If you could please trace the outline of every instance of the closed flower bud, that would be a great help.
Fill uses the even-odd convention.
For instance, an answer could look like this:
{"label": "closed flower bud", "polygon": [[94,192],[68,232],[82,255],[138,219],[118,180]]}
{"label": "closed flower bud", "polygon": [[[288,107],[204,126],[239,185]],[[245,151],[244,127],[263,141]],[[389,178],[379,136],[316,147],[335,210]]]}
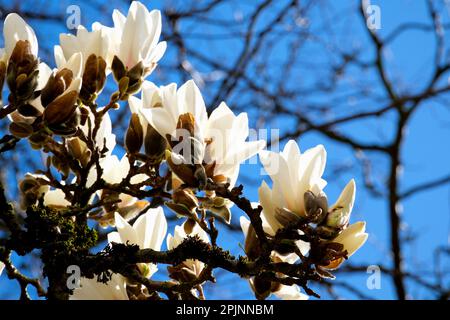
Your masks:
{"label": "closed flower bud", "polygon": [[131,116],[129,126],[125,138],[125,146],[128,153],[132,154],[139,153],[144,140],[143,135],[143,129],[141,124],[140,119],[138,114],[133,113]]}
{"label": "closed flower bud", "polygon": [[77,107],[76,103],[78,95],[77,91],[73,90],[57,98],[48,105],[45,110],[43,116],[45,123],[50,126],[62,124],[69,120],[73,115]]}
{"label": "closed flower bud", "polygon": [[25,103],[18,106],[17,110],[20,114],[21,115],[25,117],[37,117],[41,115],[43,113],[39,110],[35,108],[33,105]]}
{"label": "closed flower bud", "polygon": [[119,91],[121,94],[122,95],[126,94],[127,92],[130,81],[129,77],[125,76],[121,78],[118,84],[119,90]]}
{"label": "closed flower bud", "polygon": [[9,100],[15,104],[18,105],[31,99],[37,86],[38,68],[38,60],[31,51],[30,43],[26,40],[18,40],[10,57],[6,73],[6,79],[10,92]]}
{"label": "closed flower bud", "polygon": [[91,151],[87,147],[86,143],[78,138],[74,137],[75,138],[71,138],[67,139],[67,145],[69,153],[72,157],[78,160],[83,167],[85,167],[88,163],[91,155]]}
{"label": "closed flower bud", "polygon": [[114,56],[111,67],[113,74],[114,77],[117,83],[118,82],[126,75],[126,70],[125,66],[120,59],[116,56]]}
{"label": "closed flower bud", "polygon": [[33,72],[37,68],[38,64],[37,58],[33,55],[30,43],[28,40],[18,40],[11,54],[8,65],[11,65],[16,70],[16,74],[24,73],[29,74]]}
{"label": "closed flower bud", "polygon": [[31,125],[24,122],[12,122],[9,127],[9,130],[15,137],[20,138],[26,138],[30,136],[33,132],[33,128]]}
{"label": "closed flower bud", "polygon": [[100,92],[103,88],[105,83],[106,77],[106,63],[104,59],[100,56],[96,56],[95,54],[91,54],[86,61],[85,67],[82,79],[82,87],[80,91],[80,97],[84,102],[88,102],[94,97],[96,93]]}
{"label": "closed flower bud", "polygon": [[41,102],[44,107],[48,105],[55,99],[63,93],[70,85],[73,79],[73,72],[70,70],[65,68],[60,70],[54,74],[50,75],[46,85],[44,87],[41,92]]}
{"label": "closed flower bud", "polygon": [[146,131],[144,142],[144,146],[145,152],[152,162],[156,164],[160,163],[164,159],[165,151],[168,147],[167,140],[163,137],[148,123]]}

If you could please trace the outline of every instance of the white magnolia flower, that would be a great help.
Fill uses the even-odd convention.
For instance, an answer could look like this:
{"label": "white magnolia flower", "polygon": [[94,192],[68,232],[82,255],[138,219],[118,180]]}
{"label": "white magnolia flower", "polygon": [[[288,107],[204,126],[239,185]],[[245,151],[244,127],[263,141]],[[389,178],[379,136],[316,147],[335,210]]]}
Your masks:
{"label": "white magnolia flower", "polygon": [[166,49],[166,42],[158,42],[160,37],[162,24],[161,21],[161,14],[159,10],[153,10],[149,12],[145,5],[138,1],[133,1],[126,17],[119,10],[114,10],[113,17],[114,27],[110,28],[103,26],[98,23],[93,26],[98,30],[103,30],[109,37],[111,53],[117,56],[129,70],[141,61],[146,69],[146,75],[151,73],[156,66],[157,62],[161,59]]}
{"label": "white magnolia flower", "polygon": [[[283,151],[279,153],[264,151],[260,151],[260,158],[273,183],[272,190],[264,181],[259,189],[259,198],[263,209],[263,214],[269,224],[275,231],[284,227],[278,216],[281,211],[286,211],[301,217],[306,217],[306,212],[304,196],[305,192],[311,192],[316,196],[326,197],[323,189],[326,185],[326,181],[321,178],[324,171],[326,162],[326,150],[320,145],[301,153],[295,141],[291,140],[286,145]],[[327,213],[322,225],[342,233],[330,241],[342,243],[350,256],[365,242],[368,236],[365,232],[365,222],[359,222],[347,228],[355,198],[356,187],[353,178],[345,187],[335,204],[328,208]],[[344,260],[338,258],[327,268],[335,268]]]}
{"label": "white magnolia flower", "polygon": [[81,53],[83,58],[82,71],[84,71],[84,66],[88,57],[92,54],[94,54],[98,57],[102,57],[105,61],[109,70],[113,56],[109,48],[109,38],[106,33],[98,24],[93,24],[92,31],[88,31],[84,26],[78,26],[76,35],[70,34],[60,34],[60,45],[56,45],[54,48],[55,61],[57,66],[60,67],[66,64],[67,62],[74,54]]}
{"label": "white magnolia flower", "polygon": [[17,13],[11,13],[7,15],[4,21],[3,34],[4,32],[4,44],[5,46],[2,60],[7,62],[13,51],[16,45],[19,40],[27,40],[30,44],[31,51],[34,56],[37,56],[38,50],[38,42],[34,31]]}
{"label": "white magnolia flower", "polygon": [[75,289],[73,293],[74,294],[70,296],[69,300],[129,300],[126,289],[126,281],[121,275],[117,274],[113,274],[110,281],[107,284],[96,281],[98,280],[94,277],[93,279],[83,278],[80,279],[80,287]]}
{"label": "white magnolia flower", "polygon": [[[227,105],[223,102],[214,110],[208,118],[206,107],[202,96],[198,88],[191,79],[178,89],[175,83],[164,87],[146,86],[143,90],[141,108],[135,99],[130,99],[130,105],[134,108],[139,109],[149,123],[164,137],[171,136],[176,138],[178,121],[181,115],[190,114],[194,120],[194,135],[193,139],[196,152],[194,152],[193,158],[195,163],[215,164],[213,176],[221,176],[229,179],[231,186],[235,185],[241,163],[251,157],[264,148],[265,142],[261,140],[257,141],[246,141],[249,135],[248,119],[246,113],[242,113],[237,116],[229,109]],[[161,107],[152,107],[156,104]]]}
{"label": "white magnolia flower", "polygon": [[277,210],[282,209],[286,209],[301,217],[306,217],[304,199],[305,192],[312,191],[317,197],[323,193],[323,189],[326,185],[326,181],[322,179],[326,161],[326,152],[323,146],[319,145],[302,153],[300,151],[296,142],[291,139],[286,145],[283,151],[279,153],[264,150],[259,153],[261,161],[265,169],[270,176],[273,183],[272,190],[264,180],[258,191],[260,203],[264,209],[264,215],[271,227],[276,230],[282,227],[281,223],[276,219]]}
{"label": "white magnolia flower", "polygon": [[5,266],[4,263],[0,262],[0,277],[2,273]]}
{"label": "white magnolia flower", "polygon": [[[280,284],[276,291],[272,292],[275,296],[283,300],[307,300],[309,297],[303,293],[302,293],[300,288],[296,285],[289,286]],[[280,261],[280,262],[295,263],[299,258],[295,253],[286,255],[282,255],[274,251],[271,252],[272,259]],[[247,239],[248,232],[250,225],[250,221],[246,218],[241,215],[240,222],[241,228],[244,234],[244,238]],[[310,247],[309,243],[300,240],[296,242],[296,243],[300,250],[303,255],[306,255],[309,251]],[[261,215],[263,224],[263,228],[266,233],[272,236],[276,234],[265,219],[263,214]],[[253,282],[254,280],[252,277],[249,281],[252,288],[254,288]]]}
{"label": "white magnolia flower", "polygon": [[[144,214],[139,217],[132,226],[120,215],[116,212],[115,217],[115,224],[118,232],[112,232],[108,234],[108,242],[125,243],[138,245],[140,249],[146,249],[148,248],[159,251],[166,235],[167,231],[167,223],[162,208],[159,207],[154,209],[150,209]],[[158,270],[156,265],[152,264],[140,264],[139,267],[142,273],[148,277],[154,274]]]}
{"label": "white magnolia flower", "polygon": [[[174,231],[174,235],[169,234],[167,237],[167,247],[170,251],[178,246],[185,240],[187,236],[198,236],[202,240],[207,243],[211,242],[210,241],[207,233],[196,223],[192,230],[190,234],[186,234],[184,227],[186,222],[180,226],[176,226]],[[198,260],[188,259],[190,260],[183,261],[183,269],[188,269],[190,273],[194,274],[197,278],[199,276],[204,267],[204,263]]]}

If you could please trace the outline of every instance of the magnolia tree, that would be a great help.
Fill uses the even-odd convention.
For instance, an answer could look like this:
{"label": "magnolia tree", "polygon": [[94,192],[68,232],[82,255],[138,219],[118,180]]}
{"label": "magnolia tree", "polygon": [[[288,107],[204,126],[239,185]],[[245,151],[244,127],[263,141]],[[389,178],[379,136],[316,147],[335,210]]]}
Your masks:
{"label": "magnolia tree", "polygon": [[[334,203],[330,205],[324,190],[326,183],[322,178],[326,161],[326,150],[320,145],[301,153],[296,141],[289,141],[280,153],[265,150],[265,140],[250,140],[247,113],[236,114],[223,102],[208,115],[201,93],[193,80],[178,87],[175,83],[159,86],[146,80],[165,52],[166,42],[160,42],[161,16],[158,10],[149,11],[141,2],[133,2],[126,16],[116,10],[113,14],[114,27],[108,27],[95,22],[90,31],[79,25],[76,35],[60,34],[60,43],[54,50],[56,66],[53,70],[38,59],[38,42],[32,28],[17,14],[9,14],[4,21],[4,44],[0,66],[0,82],[8,87],[7,105],[0,110],[3,121],[9,121],[10,135],[3,137],[1,153],[11,150],[20,139],[28,140],[31,152],[42,152],[47,165],[36,172],[25,174],[19,186],[21,196],[20,209],[9,204],[2,187],[0,217],[9,231],[0,240],[0,271],[21,285],[21,298],[28,299],[27,287],[34,286],[40,296],[52,299],[205,299],[202,284],[215,281],[214,272],[217,267],[236,274],[249,284],[257,299],[264,299],[273,294],[282,299],[305,299],[318,295],[309,285],[324,278],[334,278],[332,273],[367,240],[364,222],[349,223],[355,196],[355,182],[351,180]],[[259,189],[259,203],[245,198],[243,185],[236,186],[241,163],[257,154],[270,178],[270,185],[263,180]],[[241,257],[234,257],[218,239],[216,221],[229,224],[233,205],[240,210],[244,245]],[[125,137],[126,154],[118,159],[110,113],[118,109],[123,100],[132,111]],[[11,262],[11,254],[26,255],[37,249],[48,285],[23,275]],[[104,107],[96,103],[109,77],[116,88]],[[108,245],[102,250],[94,250],[98,243],[98,228],[116,228],[107,235]],[[166,210],[175,212],[181,224],[172,231],[167,231]],[[166,266],[168,278],[155,280],[155,272]],[[74,280],[68,270],[78,270],[80,278]],[[166,241],[167,251],[160,250]]]}

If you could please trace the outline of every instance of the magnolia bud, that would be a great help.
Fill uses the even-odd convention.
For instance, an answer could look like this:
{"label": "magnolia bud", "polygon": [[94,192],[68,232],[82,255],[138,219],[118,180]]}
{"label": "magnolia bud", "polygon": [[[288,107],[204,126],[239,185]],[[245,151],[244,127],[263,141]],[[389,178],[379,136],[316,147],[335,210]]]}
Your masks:
{"label": "magnolia bud", "polygon": [[73,79],[73,72],[66,68],[64,68],[55,73],[50,76],[44,88],[42,89],[40,98],[41,102],[44,107],[48,105],[64,92],[69,86]]}
{"label": "magnolia bud", "polygon": [[71,156],[79,161],[83,167],[87,166],[88,163],[91,155],[91,151],[88,148],[85,142],[75,137],[76,138],[71,138],[67,139],[67,145],[69,153]]}
{"label": "magnolia bud", "polygon": [[26,138],[30,136],[33,132],[33,127],[30,125],[24,122],[12,122],[9,126],[9,130],[15,137],[20,138]]}
{"label": "magnolia bud", "polygon": [[114,56],[111,67],[113,75],[116,81],[119,82],[126,74],[126,70],[125,66],[120,59],[116,56]]}
{"label": "magnolia bud", "polygon": [[163,160],[168,144],[166,139],[159,134],[150,124],[148,124],[145,136],[144,143],[145,152],[152,162],[158,164]]}
{"label": "magnolia bud", "polygon": [[138,114],[133,113],[131,116],[129,126],[125,138],[125,146],[128,153],[132,154],[139,153],[140,150],[143,143],[143,129],[141,124],[140,119]]}
{"label": "magnolia bud", "polygon": [[77,91],[73,90],[61,96],[60,96],[51,102],[46,108],[43,115],[43,118],[47,125],[51,126],[56,125],[62,124],[69,120],[73,115],[77,107],[76,103],[78,95]]}
{"label": "magnolia bud", "polygon": [[96,56],[95,54],[91,54],[87,59],[86,62],[82,80],[82,87],[80,91],[80,99],[85,102],[87,102],[94,98],[96,93],[100,92],[103,88],[105,83],[106,77],[106,63],[104,59],[100,56]]}

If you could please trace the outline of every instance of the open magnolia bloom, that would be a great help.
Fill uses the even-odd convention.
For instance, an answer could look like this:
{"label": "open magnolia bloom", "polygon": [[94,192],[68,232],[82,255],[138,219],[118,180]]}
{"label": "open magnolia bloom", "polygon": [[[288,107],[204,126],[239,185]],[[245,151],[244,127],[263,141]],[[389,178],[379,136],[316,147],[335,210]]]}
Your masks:
{"label": "open magnolia bloom", "polygon": [[203,98],[198,88],[191,79],[178,89],[174,83],[158,89],[153,86],[148,86],[143,97],[149,96],[144,102],[151,103],[150,108],[146,104],[142,104],[141,112],[150,125],[157,130],[160,135],[167,138],[169,143],[172,147],[172,156],[168,160],[171,168],[181,181],[191,186],[197,186],[205,182],[200,180],[209,178],[218,183],[229,182],[231,187],[235,184],[241,163],[251,157],[264,148],[265,142],[261,140],[255,141],[247,141],[249,134],[247,113],[242,113],[237,116],[229,109],[227,105],[223,102],[208,116]]}
{"label": "open magnolia bloom", "polygon": [[[109,38],[109,49],[112,55],[116,57],[112,67],[117,80],[120,80],[122,73],[132,70],[134,67],[138,68],[142,77],[149,75],[154,69],[166,50],[166,42],[158,42],[161,34],[161,14],[159,10],[153,10],[149,12],[145,5],[138,1],[133,1],[130,6],[128,13],[126,17],[117,10],[114,10],[113,15],[114,28],[105,27],[98,23],[94,24],[94,29],[103,31]],[[119,64],[121,68],[119,72]]]}
{"label": "open magnolia bloom", "polygon": [[69,299],[72,300],[129,300],[126,288],[126,282],[124,278],[119,274],[113,274],[110,280],[106,283],[98,282],[96,278],[90,279],[82,277],[80,280],[80,286],[74,290],[72,294]]}
{"label": "open magnolia bloom", "polygon": [[[162,208],[160,207],[154,209],[150,209],[144,214],[139,217],[132,226],[119,214],[115,213],[115,224],[118,232],[112,232],[108,234],[108,242],[112,242],[138,245],[140,249],[146,249],[148,248],[159,251],[166,235],[167,231],[167,222]],[[150,277],[158,270],[156,264],[147,264],[141,263],[138,266],[142,274],[146,277]]]}
{"label": "open magnolia bloom", "polygon": [[[323,146],[318,146],[301,153],[295,141],[291,140],[286,145],[283,152],[278,153],[266,151],[260,152],[260,158],[273,183],[272,190],[264,181],[259,189],[259,199],[263,209],[263,214],[270,226],[276,231],[302,219],[317,225],[321,237],[332,242],[341,243],[347,251],[347,256],[353,254],[367,240],[367,235],[364,231],[365,223],[357,223],[358,228],[352,227],[347,229],[355,198],[355,183],[352,179],[344,189],[335,204],[329,207],[326,195],[323,190],[327,182],[322,179],[326,161],[326,152]],[[330,268],[335,268],[344,260],[340,258],[325,267]]]}
{"label": "open magnolia bloom", "polygon": [[[296,285],[289,286],[278,283],[272,283],[257,277],[253,277],[249,279],[250,286],[258,299],[264,299],[273,294],[277,297],[284,300],[304,300],[308,299],[308,296],[301,292],[300,288]],[[248,257],[253,260],[259,257],[259,247],[255,232],[248,219],[242,216],[240,219],[240,223],[245,239],[245,251]],[[282,255],[272,250],[271,259],[276,262],[281,262],[294,263],[300,258],[295,254]],[[307,254],[309,250],[309,244],[300,240],[296,242],[296,243],[303,255]],[[275,234],[273,230],[262,215],[263,227],[265,233],[272,237]]]}
{"label": "open magnolia bloom", "polygon": [[[209,243],[210,241],[208,236],[206,232],[196,223],[189,220],[184,222],[182,226],[176,226],[174,231],[174,235],[169,234],[167,237],[167,248],[170,250],[175,248],[181,244],[188,236],[192,237],[197,236],[204,242]],[[205,265],[202,261],[189,259],[183,262],[176,266],[172,266],[168,267],[170,277],[178,281],[183,282],[188,282],[193,281],[199,277],[205,266]],[[190,224],[194,223],[193,228]]]}

